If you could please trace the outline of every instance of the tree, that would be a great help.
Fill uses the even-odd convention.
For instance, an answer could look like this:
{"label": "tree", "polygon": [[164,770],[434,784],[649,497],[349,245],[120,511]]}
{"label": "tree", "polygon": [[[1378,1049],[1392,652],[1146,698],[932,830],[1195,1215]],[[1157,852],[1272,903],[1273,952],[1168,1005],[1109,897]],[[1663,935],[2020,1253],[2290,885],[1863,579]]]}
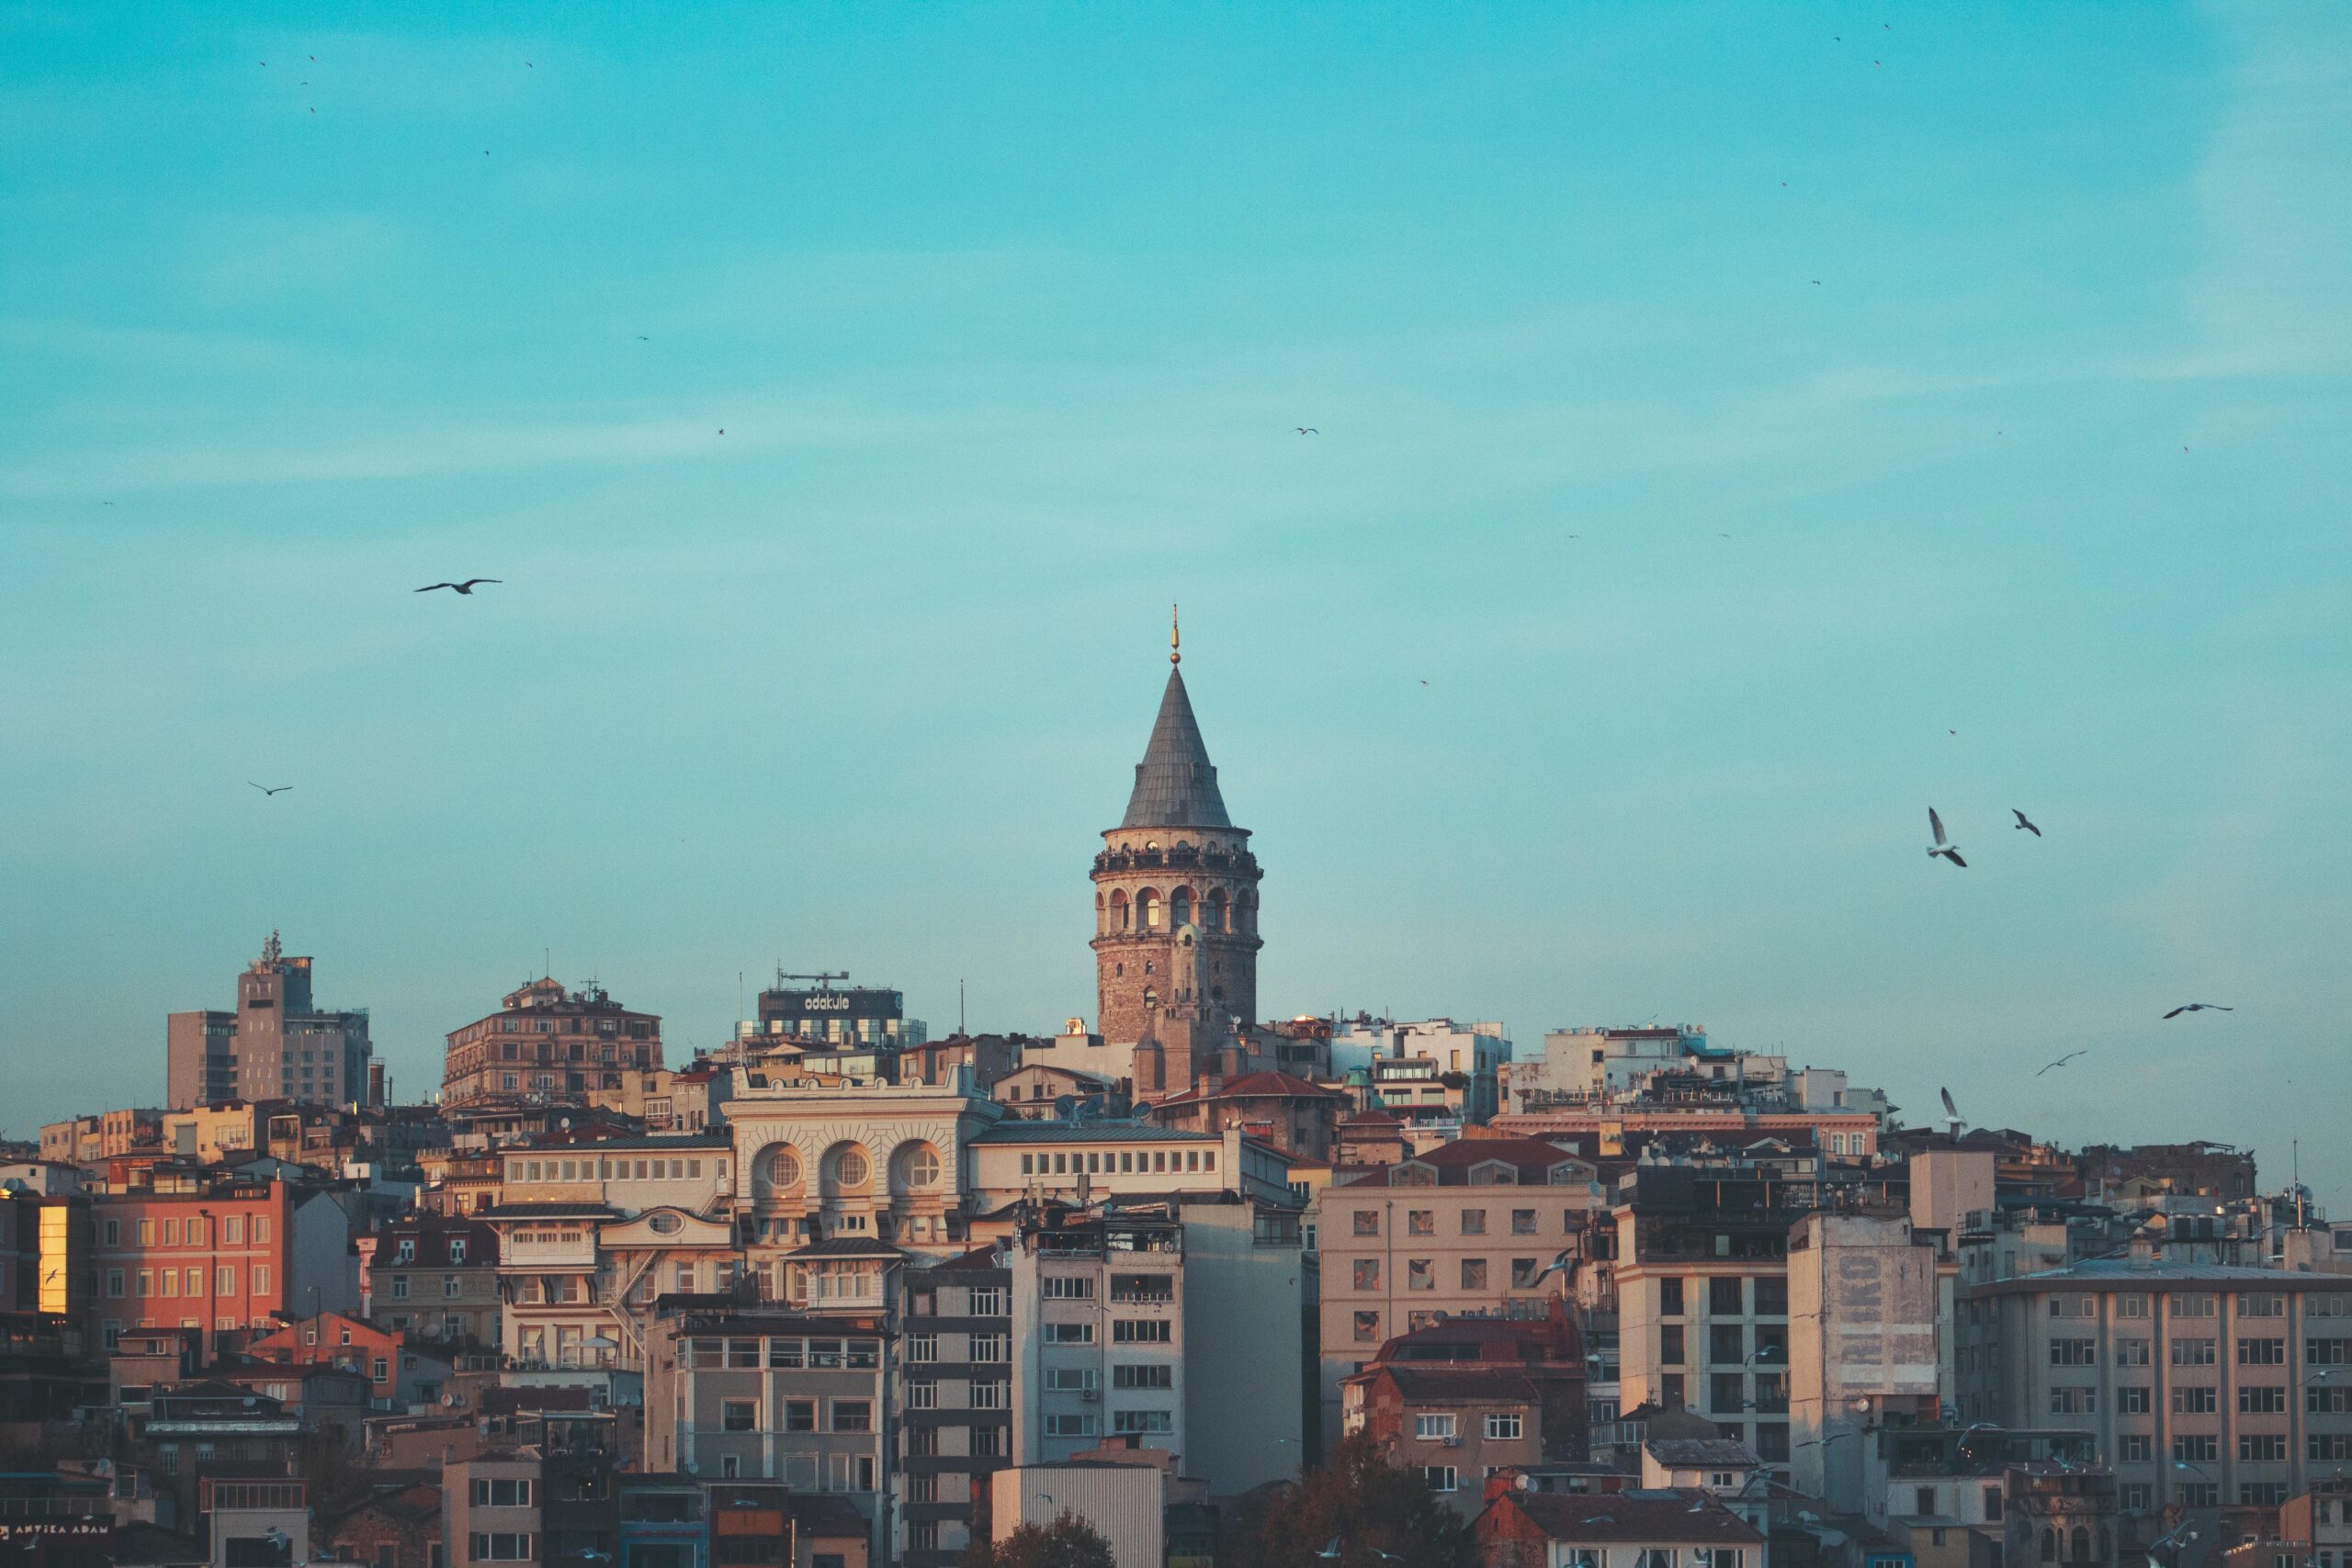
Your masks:
{"label": "tree", "polygon": [[999,1542],[974,1541],[961,1554],[962,1568],[1118,1568],[1108,1540],[1087,1522],[1066,1508],[1046,1527],[1023,1522]]}
{"label": "tree", "polygon": [[[1289,1487],[1266,1489],[1246,1500],[1235,1523],[1231,1557],[1237,1568],[1474,1568],[1476,1550],[1467,1522],[1436,1498],[1419,1472],[1392,1466],[1374,1441],[1361,1435],[1344,1439],[1323,1464]],[[1337,1557],[1322,1556],[1336,1544]]]}

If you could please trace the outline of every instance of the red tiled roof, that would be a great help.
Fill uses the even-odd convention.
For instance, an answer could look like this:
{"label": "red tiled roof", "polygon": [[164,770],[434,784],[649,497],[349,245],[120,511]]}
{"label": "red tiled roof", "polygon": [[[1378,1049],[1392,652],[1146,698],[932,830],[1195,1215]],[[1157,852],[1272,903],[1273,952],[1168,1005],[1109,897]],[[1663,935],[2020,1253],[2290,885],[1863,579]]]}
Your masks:
{"label": "red tiled roof", "polygon": [[1339,1093],[1277,1069],[1246,1074],[1227,1079],[1214,1092],[1200,1085],[1159,1101],[1159,1106],[1209,1100],[1273,1097],[1323,1099],[1341,1099]]}

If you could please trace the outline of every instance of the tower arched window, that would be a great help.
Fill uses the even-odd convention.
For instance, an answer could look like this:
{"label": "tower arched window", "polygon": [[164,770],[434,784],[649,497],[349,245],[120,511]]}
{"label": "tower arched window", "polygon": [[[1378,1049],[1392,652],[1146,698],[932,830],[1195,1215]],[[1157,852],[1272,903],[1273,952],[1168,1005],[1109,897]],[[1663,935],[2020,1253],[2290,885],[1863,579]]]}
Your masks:
{"label": "tower arched window", "polygon": [[1136,897],[1136,923],[1137,931],[1155,931],[1162,929],[1164,908],[1159,895],[1154,889],[1147,888],[1140,891]]}
{"label": "tower arched window", "polygon": [[1129,905],[1126,894],[1123,891],[1114,891],[1110,903],[1110,930],[1115,932],[1123,932],[1128,930]]}
{"label": "tower arched window", "polygon": [[1192,922],[1193,914],[1193,897],[1190,888],[1180,886],[1172,891],[1170,897],[1170,922],[1171,929],[1180,929]]}
{"label": "tower arched window", "polygon": [[2090,1561],[2091,1546],[2091,1537],[2087,1527],[2078,1526],[2073,1529],[2070,1542],[2073,1560],[2077,1563]]}
{"label": "tower arched window", "polygon": [[2046,1526],[2041,1533],[2040,1552],[2041,1562],[2053,1563],[2058,1561],[2058,1540],[2056,1531]]}
{"label": "tower arched window", "polygon": [[1223,889],[1213,889],[1207,896],[1204,903],[1204,928],[1213,932],[1227,932],[1231,930],[1228,920],[1228,901]]}

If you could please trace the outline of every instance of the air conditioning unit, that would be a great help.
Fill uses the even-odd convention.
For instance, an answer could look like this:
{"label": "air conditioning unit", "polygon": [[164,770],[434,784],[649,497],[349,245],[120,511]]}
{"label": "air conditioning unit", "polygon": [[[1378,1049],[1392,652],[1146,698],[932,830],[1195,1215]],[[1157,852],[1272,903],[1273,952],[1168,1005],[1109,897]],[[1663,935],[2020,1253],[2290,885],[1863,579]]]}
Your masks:
{"label": "air conditioning unit", "polygon": [[1442,1438],[1442,1446],[1449,1449],[1459,1448],[1462,1440],[1458,1434]]}
{"label": "air conditioning unit", "polygon": [[1090,1388],[1080,1391],[1080,1396],[1083,1402],[1099,1402],[1101,1395],[1099,1389]]}

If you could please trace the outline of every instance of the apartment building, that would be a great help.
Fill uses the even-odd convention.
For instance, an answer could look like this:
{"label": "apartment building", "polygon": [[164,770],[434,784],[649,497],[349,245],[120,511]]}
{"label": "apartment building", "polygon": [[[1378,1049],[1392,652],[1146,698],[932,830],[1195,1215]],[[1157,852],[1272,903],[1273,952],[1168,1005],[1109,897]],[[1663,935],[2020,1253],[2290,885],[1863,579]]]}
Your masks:
{"label": "apartment building", "polygon": [[948,1568],[973,1538],[977,1498],[993,1472],[1010,1463],[1013,1364],[1011,1352],[1012,1270],[1002,1243],[992,1243],[954,1259],[906,1270],[900,1277],[898,1491],[899,1530],[897,1556],[903,1568]]}
{"label": "apartment building", "polygon": [[967,1190],[975,1222],[985,1232],[1009,1235],[1009,1226],[1001,1217],[992,1227],[987,1220],[1024,1198],[1079,1204],[1231,1190],[1254,1200],[1289,1201],[1289,1159],[1236,1124],[1209,1132],[1131,1122],[1051,1122],[1008,1119],[978,1133],[969,1139]]}
{"label": "apartment building", "polygon": [[1566,1285],[1554,1263],[1595,1216],[1600,1203],[1595,1166],[1544,1141],[1514,1137],[1484,1137],[1457,1141],[1390,1167],[1354,1173],[1342,1169],[1320,1196],[1318,1224],[1321,1429],[1327,1442],[1336,1440],[1341,1426],[1341,1383],[1372,1360],[1385,1342],[1449,1317],[1497,1314],[1507,1317],[1541,1318]]}
{"label": "apartment building", "polygon": [[2115,1474],[2121,1513],[2142,1522],[2168,1508],[2274,1507],[2352,1462],[2352,1282],[2337,1276],[2154,1261],[2143,1247],[2132,1258],[2080,1261],[2058,1269],[1964,1285],[1959,1313],[1962,1417],[2017,1427],[2061,1427],[2092,1431]]}
{"label": "apartment building", "polygon": [[200,1010],[170,1014],[167,1022],[167,1100],[174,1110],[232,1100],[250,1101],[281,1100],[320,1104],[356,1103],[370,1098],[372,1049],[366,1010],[322,1010],[313,1002],[311,958],[284,954],[278,933],[273,931],[256,959],[238,976],[235,1011]]}
{"label": "apartment building", "polygon": [[734,1147],[726,1134],[627,1137],[565,1134],[501,1152],[504,1179],[499,1202],[470,1216],[496,1232],[502,1344],[508,1357],[526,1367],[643,1369],[647,1317],[660,1295],[728,1290],[739,1277],[741,1265],[732,1213]]}
{"label": "apartment building", "polygon": [[1171,1216],[1110,1214],[1049,1215],[1011,1245],[1013,1454],[1024,1465],[1063,1462],[1110,1436],[1133,1437],[1138,1445],[1190,1457],[1185,1442],[1184,1226]]}
{"label": "apartment building", "polygon": [[442,1103],[454,1106],[504,1100],[579,1104],[623,1094],[627,1072],[658,1069],[663,1066],[660,1017],[626,1009],[594,983],[574,993],[550,977],[540,977],[504,996],[499,1011],[448,1032],[446,1043]]}
{"label": "apartment building", "polygon": [[717,1308],[690,1303],[665,1303],[654,1317],[646,1385],[646,1467],[710,1478],[780,1481],[797,1493],[836,1493],[856,1507],[871,1536],[883,1516],[898,1440],[888,1394],[898,1375],[893,1340],[885,1312],[840,1314]]}
{"label": "apartment building", "polygon": [[1466,1517],[1474,1517],[1484,1505],[1484,1479],[1503,1469],[1522,1470],[1549,1461],[1581,1462],[1588,1455],[1586,1371],[1580,1340],[1561,1307],[1549,1318],[1527,1322],[1463,1317],[1389,1339],[1364,1370],[1346,1379],[1342,1390],[1345,1433],[1368,1436],[1396,1465],[1417,1469],[1440,1499]]}
{"label": "apartment building", "polygon": [[89,1258],[96,1286],[91,1308],[96,1344],[109,1348],[125,1329],[177,1326],[203,1330],[207,1356],[216,1349],[218,1334],[268,1326],[295,1309],[353,1311],[358,1303],[350,1217],[333,1192],[277,1180],[249,1180],[211,1172],[164,1190],[138,1189],[95,1198],[89,1209],[95,1235]]}
{"label": "apartment building", "polygon": [[469,1567],[482,1563],[517,1564],[529,1568],[543,1562],[542,1459],[527,1449],[488,1451],[447,1463],[443,1470],[445,1539],[441,1562]]}
{"label": "apartment building", "polygon": [[1767,1465],[1784,1465],[1791,1457],[1789,1414],[1790,1304],[1786,1258],[1790,1228],[1802,1215],[1777,1204],[1775,1185],[1747,1178],[1660,1167],[1642,1169],[1631,1190],[1634,1201],[1612,1211],[1620,1398],[1625,1408],[1686,1406],[1713,1420],[1723,1436],[1747,1443]]}
{"label": "apartment building", "polygon": [[478,1221],[419,1213],[390,1224],[365,1240],[363,1311],[390,1327],[446,1347],[494,1347],[502,1344],[498,1237],[497,1228]]}

